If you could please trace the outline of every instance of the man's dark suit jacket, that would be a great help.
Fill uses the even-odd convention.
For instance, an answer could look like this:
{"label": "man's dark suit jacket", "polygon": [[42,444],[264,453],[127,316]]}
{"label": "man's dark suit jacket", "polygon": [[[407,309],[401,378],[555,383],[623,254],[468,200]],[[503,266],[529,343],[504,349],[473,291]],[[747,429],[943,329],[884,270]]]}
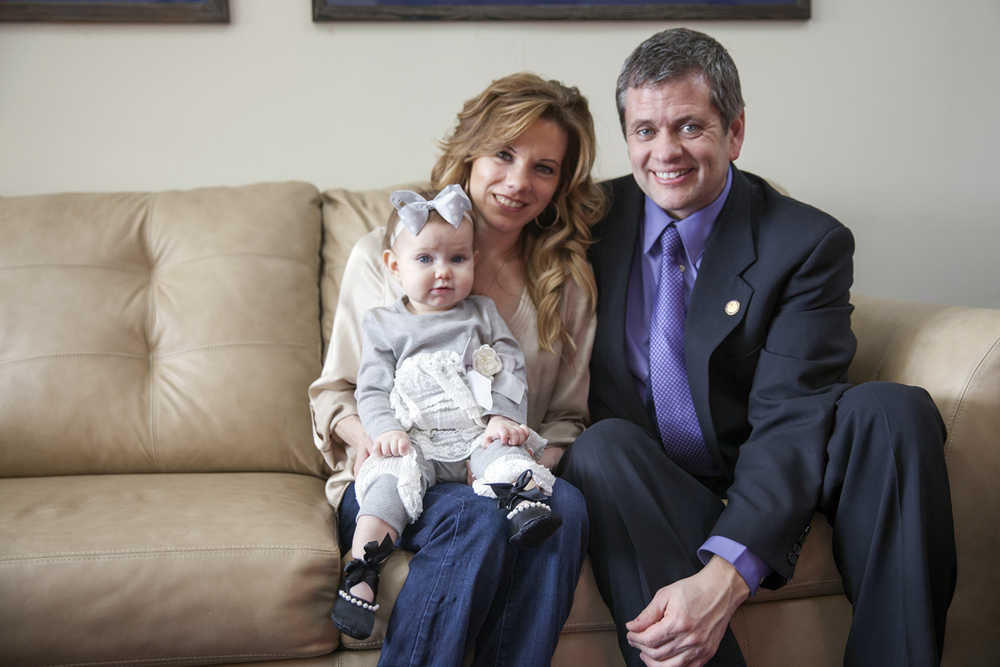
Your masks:
{"label": "man's dark suit jacket", "polygon": [[[728,504],[712,532],[744,544],[775,571],[763,584],[774,588],[790,578],[799,549],[819,499],[836,402],[846,387],[846,371],[857,345],[850,327],[853,239],[849,230],[829,215],[778,193],[761,178],[734,168],[732,188],[704,250],[685,325],[685,357],[692,396],[707,447],[726,476]],[[616,416],[637,423],[658,439],[654,420],[644,406],[625,357],[626,294],[643,214],[644,196],[631,175],[609,182],[612,203],[608,216],[593,230],[598,241],[590,250],[598,287],[598,322],[592,362],[590,405],[592,421]]]}

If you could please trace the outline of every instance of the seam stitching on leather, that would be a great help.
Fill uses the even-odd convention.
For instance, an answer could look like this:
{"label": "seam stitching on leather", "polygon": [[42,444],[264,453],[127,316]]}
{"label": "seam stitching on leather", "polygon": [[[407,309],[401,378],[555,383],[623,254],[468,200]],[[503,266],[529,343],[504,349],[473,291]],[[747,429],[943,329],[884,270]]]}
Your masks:
{"label": "seam stitching on leather", "polygon": [[187,353],[218,348],[249,346],[269,346],[307,349],[312,346],[301,343],[288,343],[277,341],[249,341],[247,342],[212,344],[182,349],[162,354],[149,354],[145,355],[116,352],[73,352],[40,354],[22,358],[0,359],[0,366],[4,365],[59,358],[88,357],[117,357],[141,361],[147,361],[160,360]]}
{"label": "seam stitching on leather", "polygon": [[613,622],[604,622],[596,621],[594,622],[572,622],[564,624],[560,634],[568,634],[600,631],[606,631],[615,632],[615,626]]}
{"label": "seam stitching on leather", "polygon": [[104,264],[78,263],[45,262],[29,264],[0,266],[0,271],[24,269],[57,269],[62,268],[66,269],[73,268],[112,271],[119,272],[140,274],[145,272],[148,268],[139,266]]}
{"label": "seam stitching on leather", "polygon": [[960,395],[948,421],[947,427],[948,437],[945,444],[945,454],[953,447],[952,440],[953,426],[957,423],[960,413],[964,413],[965,403],[965,398],[974,385],[978,382],[980,371],[990,357],[997,349],[1000,344],[1000,337],[997,337],[967,377]]}
{"label": "seam stitching on leather", "polygon": [[117,560],[136,558],[159,558],[174,557],[197,558],[216,557],[236,553],[252,556],[278,556],[284,554],[306,553],[332,556],[337,555],[337,550],[318,547],[311,547],[296,545],[281,545],[277,546],[261,545],[238,545],[211,548],[141,549],[132,549],[95,552],[72,552],[0,557],[0,566],[10,566],[28,562],[51,561],[84,561]]}
{"label": "seam stitching on leather", "polygon": [[143,355],[113,352],[68,352],[66,353],[52,353],[36,355],[20,358],[0,359],[0,365],[12,364],[26,362],[57,358],[90,357],[94,356],[115,357],[144,361],[147,357]]}
{"label": "seam stitching on leather", "polygon": [[272,259],[284,261],[298,265],[304,268],[311,268],[307,266],[307,260],[295,256],[265,253],[243,252],[245,253],[218,253],[191,258],[165,264],[161,264],[160,269],[169,269],[187,264],[208,261],[215,259],[230,258],[241,258],[245,257],[254,258]]}
{"label": "seam stitching on leather", "polygon": [[152,343],[156,317],[155,306],[155,282],[157,275],[157,268],[154,260],[152,244],[151,232],[155,211],[157,198],[151,195],[147,195],[147,208],[145,217],[142,224],[143,246],[149,266],[149,277],[147,285],[147,313],[144,331],[146,341],[148,360],[147,374],[149,435],[150,441],[148,454],[154,468],[158,465],[158,456],[155,401],[157,383],[155,382],[156,360]]}
{"label": "seam stitching on leather", "polygon": [[[235,659],[264,657],[269,658],[291,658],[310,657],[288,652],[282,653],[265,653],[226,654],[195,656],[154,658],[137,658],[109,661],[74,663],[47,663],[44,667],[88,667],[100,665],[166,664],[201,664],[206,660]],[[311,657],[318,657],[326,654],[318,654]]]}
{"label": "seam stitching on leather", "polygon": [[[782,587],[783,594],[779,598],[761,600],[758,598],[751,597],[744,604],[760,604],[813,597],[839,595],[843,595],[843,585],[840,578],[830,578],[828,579],[822,579],[800,584],[789,584]],[[831,586],[834,586],[841,590],[837,592],[826,593],[818,592],[826,589]]]}
{"label": "seam stitching on leather", "polygon": [[281,347],[308,349],[313,346],[301,343],[292,343],[276,341],[243,341],[245,342],[223,343],[214,343],[186,348],[155,355],[155,358],[161,360],[184,354],[206,350],[226,348],[262,346]]}

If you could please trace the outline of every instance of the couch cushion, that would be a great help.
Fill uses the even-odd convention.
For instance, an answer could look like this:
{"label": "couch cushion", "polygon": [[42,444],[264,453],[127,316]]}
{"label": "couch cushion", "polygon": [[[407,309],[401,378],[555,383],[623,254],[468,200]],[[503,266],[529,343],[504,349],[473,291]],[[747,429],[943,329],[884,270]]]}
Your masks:
{"label": "couch cushion", "polygon": [[322,474],[322,461],[312,444],[306,389],[320,371],[318,270],[321,229],[318,192],[311,184],[285,183],[158,193],[74,194],[0,198],[0,414],[0,476],[105,473],[239,471],[280,471]]}
{"label": "couch cushion", "polygon": [[331,508],[325,500],[322,480],[312,476],[276,473],[113,475],[0,480],[0,649],[0,662],[7,664],[46,664],[119,662],[128,664],[231,661],[325,654],[336,647],[337,633],[329,618],[340,568]]}
{"label": "couch cushion", "polygon": [[774,590],[763,588],[758,589],[758,593],[748,600],[748,604],[755,604],[817,596],[842,595],[843,588],[839,573],[833,559],[832,540],[832,529],[824,515],[815,514],[810,525],[810,532],[803,542],[801,553],[796,563],[793,577],[781,588]]}
{"label": "couch cushion", "polygon": [[357,240],[376,227],[385,225],[392,210],[389,198],[392,191],[399,189],[418,189],[427,187],[427,183],[411,183],[384,188],[365,190],[354,190],[339,188],[332,188],[322,193],[323,243],[322,249],[323,265],[321,282],[323,349],[326,349],[339,296],[343,272],[350,252]]}

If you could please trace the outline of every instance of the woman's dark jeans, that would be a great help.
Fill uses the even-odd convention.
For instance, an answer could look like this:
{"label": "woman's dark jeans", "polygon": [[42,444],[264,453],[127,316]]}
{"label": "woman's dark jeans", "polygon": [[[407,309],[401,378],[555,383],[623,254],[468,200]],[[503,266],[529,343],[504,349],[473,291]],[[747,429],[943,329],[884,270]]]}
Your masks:
{"label": "woman's dark jeans", "polygon": [[[557,478],[551,504],[564,523],[542,546],[517,549],[506,542],[506,519],[493,500],[476,495],[470,486],[458,483],[440,483],[430,488],[425,495],[423,515],[404,530],[397,546],[414,553],[407,578],[393,608],[379,665],[461,665],[468,646],[475,649],[475,665],[548,665],[571,606],[588,540],[588,520],[582,494],[569,483]],[[340,540],[343,549],[350,549],[358,506],[352,483],[340,506]]]}

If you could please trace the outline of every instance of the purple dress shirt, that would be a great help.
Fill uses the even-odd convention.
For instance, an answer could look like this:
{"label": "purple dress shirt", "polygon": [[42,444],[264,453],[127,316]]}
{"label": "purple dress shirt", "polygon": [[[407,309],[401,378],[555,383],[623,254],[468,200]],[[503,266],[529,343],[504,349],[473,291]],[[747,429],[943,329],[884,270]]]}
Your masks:
{"label": "purple dress shirt", "polygon": [[[732,168],[730,168],[723,191],[712,203],[682,220],[676,221],[647,196],[645,200],[644,217],[638,241],[637,255],[641,260],[632,264],[627,295],[626,316],[626,360],[647,409],[651,409],[652,398],[649,386],[649,331],[653,300],[656,294],[659,272],[660,254],[650,252],[665,228],[674,221],[683,245],[689,269],[683,274],[688,302],[697,277],[706,242],[712,231],[730,190],[732,182]],[[698,557],[704,565],[714,553],[732,563],[754,594],[763,578],[771,572],[770,568],[744,545],[722,536],[712,534],[698,550]]]}

